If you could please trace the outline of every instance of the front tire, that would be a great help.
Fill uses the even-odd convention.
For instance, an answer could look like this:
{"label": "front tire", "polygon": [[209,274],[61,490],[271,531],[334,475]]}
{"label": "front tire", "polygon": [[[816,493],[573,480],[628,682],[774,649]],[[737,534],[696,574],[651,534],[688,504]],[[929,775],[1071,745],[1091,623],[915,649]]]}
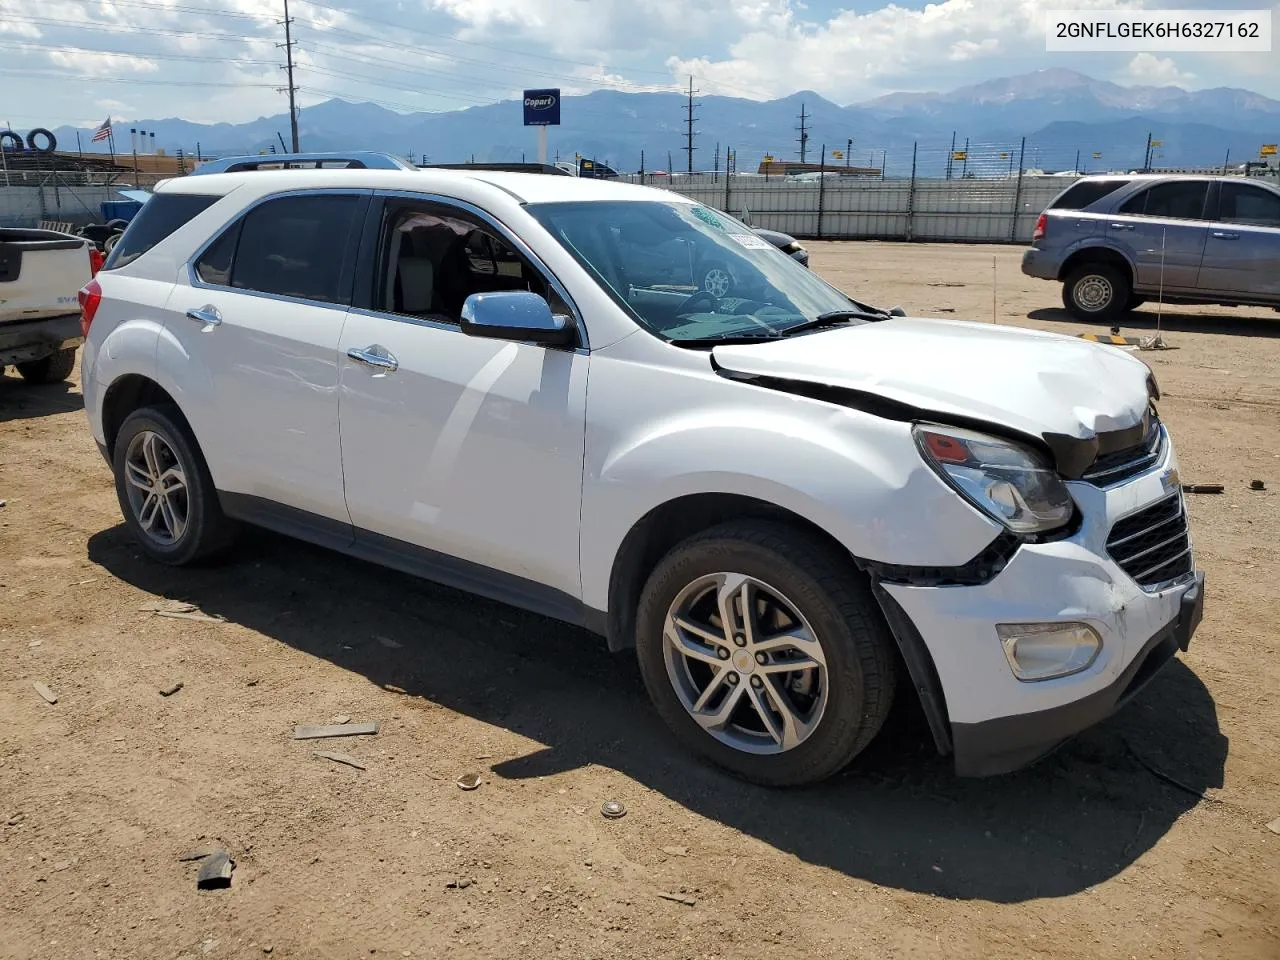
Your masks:
{"label": "front tire", "polygon": [[115,438],[113,460],[116,489],[124,520],[132,535],[151,558],[168,565],[181,566],[207,558],[230,546],[236,531],[235,525],[223,514],[209,470],[188,425],[176,406],[166,405],[138,409],[126,418]]}
{"label": "front tire", "polygon": [[1082,264],[1072,269],[1065,279],[1063,287],[1063,305],[1077,319],[1088,322],[1109,323],[1127,311],[1132,292],[1131,284],[1128,278],[1122,271],[1107,263],[1094,262]]}
{"label": "front tire", "polygon": [[679,544],[656,566],[641,594],[637,619],[637,653],[644,683],[660,715],[683,745],[742,778],[767,786],[794,786],[823,780],[841,770],[871,742],[889,713],[895,687],[896,667],[892,639],[867,585],[848,558],[816,538],[777,522],[737,521],[716,526]]}
{"label": "front tire", "polygon": [[76,357],[76,347],[60,350],[39,360],[16,364],[16,368],[26,382],[34,384],[49,384],[68,380],[73,370]]}

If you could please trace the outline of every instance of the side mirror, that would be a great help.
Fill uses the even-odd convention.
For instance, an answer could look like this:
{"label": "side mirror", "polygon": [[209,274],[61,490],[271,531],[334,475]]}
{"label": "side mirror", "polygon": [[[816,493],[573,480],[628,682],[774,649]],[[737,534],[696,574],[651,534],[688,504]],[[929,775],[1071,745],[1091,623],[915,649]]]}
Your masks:
{"label": "side mirror", "polygon": [[460,318],[461,331],[468,336],[541,344],[548,346],[572,346],[576,341],[576,332],[568,317],[553,314],[547,301],[537,294],[526,291],[498,291],[469,295],[463,305]]}
{"label": "side mirror", "polygon": [[907,313],[903,307],[899,306],[891,307],[888,312],[890,316],[897,317],[906,317]]}

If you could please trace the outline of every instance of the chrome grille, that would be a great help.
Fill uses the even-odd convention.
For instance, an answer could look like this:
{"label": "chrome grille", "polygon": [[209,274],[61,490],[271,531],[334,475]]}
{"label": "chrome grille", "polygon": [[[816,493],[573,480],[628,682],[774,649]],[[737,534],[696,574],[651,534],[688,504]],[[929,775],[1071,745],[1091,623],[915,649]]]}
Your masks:
{"label": "chrome grille", "polygon": [[1152,416],[1142,442],[1134,446],[1099,456],[1081,478],[1099,487],[1109,486],[1144,472],[1158,463],[1164,452],[1165,432],[1159,420]]}
{"label": "chrome grille", "polygon": [[1150,588],[1175,580],[1192,572],[1194,568],[1188,522],[1180,490],[1119,521],[1113,526],[1107,542],[1107,551],[1120,567],[1141,586]]}

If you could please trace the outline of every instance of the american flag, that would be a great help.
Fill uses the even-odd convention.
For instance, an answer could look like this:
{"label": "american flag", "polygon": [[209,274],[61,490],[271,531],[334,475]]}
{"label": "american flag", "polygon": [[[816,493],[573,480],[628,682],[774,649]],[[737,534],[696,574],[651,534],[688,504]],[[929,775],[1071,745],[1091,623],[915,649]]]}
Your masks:
{"label": "american flag", "polygon": [[107,139],[112,135],[111,121],[109,116],[94,132],[91,138],[91,142],[96,142]]}

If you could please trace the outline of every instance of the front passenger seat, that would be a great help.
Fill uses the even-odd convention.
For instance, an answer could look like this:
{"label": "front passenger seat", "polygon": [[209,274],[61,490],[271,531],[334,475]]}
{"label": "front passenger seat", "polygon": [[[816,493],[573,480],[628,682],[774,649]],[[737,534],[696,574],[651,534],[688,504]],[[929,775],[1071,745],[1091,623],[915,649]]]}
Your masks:
{"label": "front passenger seat", "polygon": [[403,313],[425,315],[432,311],[435,290],[434,283],[434,268],[431,259],[415,257],[402,257],[399,261],[397,267],[399,278],[401,309]]}

